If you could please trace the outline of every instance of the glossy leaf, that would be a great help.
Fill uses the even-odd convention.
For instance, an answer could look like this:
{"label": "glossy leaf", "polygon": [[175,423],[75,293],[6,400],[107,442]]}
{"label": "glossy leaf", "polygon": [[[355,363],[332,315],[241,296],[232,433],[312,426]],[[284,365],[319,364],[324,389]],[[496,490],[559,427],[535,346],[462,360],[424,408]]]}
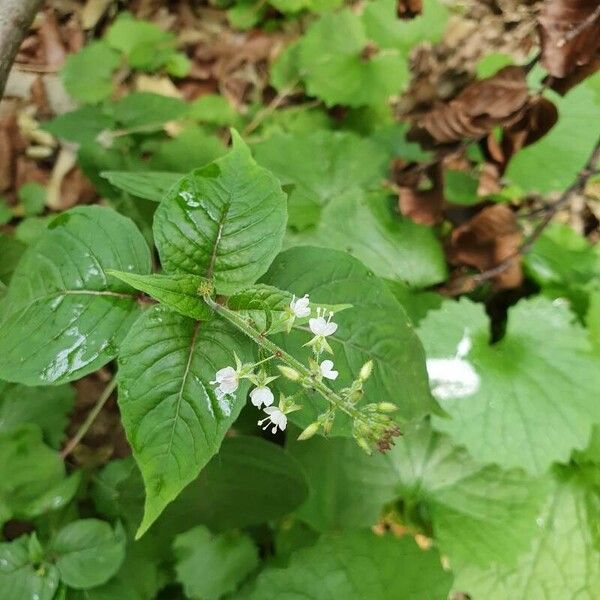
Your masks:
{"label": "glossy leaf", "polygon": [[0,319],[0,378],[30,386],[71,381],[96,370],[115,357],[118,346],[138,312],[137,302],[129,287],[106,274],[107,269],[150,273],[150,253],[144,239],[130,220],[107,208],[90,206],[75,208],[55,218],[36,244],[28,249],[15,271],[8,290]]}
{"label": "glossy leaf", "polygon": [[266,270],[279,250],[284,231],[286,218],[285,197],[275,177],[255,163],[242,139],[234,132],[234,148],[225,156],[185,177],[170,191],[157,210],[154,223],[154,234],[163,267],[167,272],[184,272],[214,279],[217,292],[229,295],[255,282]]}
{"label": "glossy leaf", "polygon": [[414,541],[407,536],[399,539],[389,534],[378,537],[370,532],[356,532],[339,535],[323,536],[314,546],[299,551],[292,555],[288,567],[283,569],[268,568],[257,577],[254,590],[247,595],[247,600],[294,600],[299,597],[314,600],[395,600],[403,598],[414,600],[446,599],[452,580],[451,574],[443,571],[437,554],[433,549],[427,552],[420,550]]}
{"label": "glossy leaf", "polygon": [[541,474],[548,470],[553,461],[567,462],[573,449],[582,449],[587,445],[593,424],[600,421],[600,406],[596,400],[596,391],[600,385],[600,362],[592,353],[586,332],[576,323],[565,303],[554,303],[542,297],[522,301],[509,311],[507,329],[504,338],[495,344],[489,346],[489,328],[483,306],[464,300],[444,303],[440,310],[430,312],[422,322],[419,331],[429,359],[455,357],[458,344],[465,333],[470,337],[473,348],[466,359],[480,376],[480,386],[475,393],[466,397],[440,398],[441,406],[451,415],[451,419],[434,418],[434,427],[449,434],[457,444],[466,446],[470,454],[482,463],[494,463],[506,468],[519,467],[533,474]]}
{"label": "glossy leaf", "polygon": [[[335,388],[349,384],[366,361],[372,359],[374,363],[373,373],[365,386],[365,401],[391,402],[399,406],[395,415],[401,420],[415,419],[438,409],[430,394],[425,368],[423,351],[405,313],[386,286],[356,259],[341,252],[319,248],[300,247],[289,250],[279,255],[262,281],[301,296],[307,293],[314,304],[348,303],[353,306],[335,315],[338,331],[328,338],[334,352],[335,368],[340,372]],[[307,327],[302,325],[277,340],[296,357],[306,360],[311,352],[303,346],[312,336]],[[289,415],[293,421],[305,428],[327,405],[318,397],[306,394],[304,410]],[[332,433],[339,435],[349,435],[349,425],[345,415],[338,415]]]}
{"label": "glossy leaf", "polygon": [[198,320],[209,320],[212,316],[212,312],[202,298],[202,286],[209,286],[205,289],[210,290],[210,282],[203,277],[182,273],[164,275],[160,274],[144,275],[122,272],[110,271],[109,274],[123,281],[135,289],[139,290],[151,296],[162,304],[185,316]]}
{"label": "glossy leaf", "polygon": [[258,566],[258,550],[249,535],[233,533],[214,535],[205,527],[198,526],[176,537],[173,547],[176,561],[175,568],[177,575],[177,580],[181,583],[188,598],[197,598],[203,600],[216,600],[235,590],[238,584]]}
{"label": "glossy leaf", "polygon": [[235,364],[234,351],[242,361],[249,357],[247,342],[234,332],[229,325],[216,318],[209,322],[194,321],[162,306],[157,306],[145,312],[134,325],[123,344],[119,358],[119,403],[124,427],[135,458],[143,475],[146,491],[145,514],[137,535],[142,535],[172,500],[189,484],[217,451],[227,430],[233,422],[244,404],[247,385],[243,381],[233,398],[218,400],[211,382],[220,368]]}
{"label": "glossy leaf", "polygon": [[72,522],[60,529],[53,539],[51,545],[52,552],[57,556],[56,563],[62,581],[71,587],[78,589],[91,588],[105,583],[119,570],[125,554],[125,535],[121,526],[117,525],[114,529],[106,522],[95,519],[85,519]]}

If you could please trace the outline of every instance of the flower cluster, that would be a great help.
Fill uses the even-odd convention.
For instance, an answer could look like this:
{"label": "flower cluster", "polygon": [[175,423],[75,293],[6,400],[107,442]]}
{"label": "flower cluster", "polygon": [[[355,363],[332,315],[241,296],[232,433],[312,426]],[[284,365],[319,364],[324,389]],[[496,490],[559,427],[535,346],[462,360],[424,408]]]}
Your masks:
{"label": "flower cluster", "polygon": [[[373,363],[369,361],[363,365],[356,380],[338,392],[329,388],[325,381],[335,381],[339,375],[332,359],[321,360],[321,355],[325,352],[333,356],[333,350],[328,340],[338,330],[338,324],[333,321],[334,312],[318,306],[313,314],[308,294],[298,298],[294,295],[285,311],[285,321],[289,333],[297,319],[308,319],[308,328],[314,336],[304,345],[311,349],[312,353],[307,366],[299,362],[272,343],[264,343],[264,334],[253,335],[251,331],[246,332],[261,346],[269,348],[272,354],[258,363],[243,365],[236,356],[236,367],[228,366],[218,371],[213,382],[219,401],[236,392],[241,379],[248,379],[253,385],[250,395],[251,404],[267,415],[257,421],[264,431],[269,428],[273,434],[287,429],[287,415],[303,407],[295,402],[302,389],[318,393],[329,402],[329,407],[301,433],[299,439],[308,439],[321,430],[326,436],[331,432],[337,412],[342,411],[352,419],[354,436],[358,444],[369,453],[374,447],[384,452],[392,445],[394,436],[399,435],[399,429],[387,413],[396,410],[396,405],[384,402],[358,407],[363,395],[363,386],[372,373]],[[276,365],[281,375],[302,387],[298,394],[288,397],[283,392],[275,405],[275,396],[269,385],[277,376],[267,374],[264,363],[274,359],[283,363]],[[245,325],[239,324],[245,330]]]}

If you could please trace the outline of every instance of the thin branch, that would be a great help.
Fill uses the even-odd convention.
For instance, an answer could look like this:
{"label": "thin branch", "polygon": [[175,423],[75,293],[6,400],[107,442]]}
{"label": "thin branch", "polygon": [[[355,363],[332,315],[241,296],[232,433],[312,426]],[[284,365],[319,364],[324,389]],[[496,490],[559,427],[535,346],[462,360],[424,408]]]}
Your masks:
{"label": "thin branch", "polygon": [[563,38],[558,41],[557,47],[561,48],[574,39],[580,34],[587,29],[593,26],[598,19],[600,19],[600,3],[596,8],[587,18],[582,21],[574,28],[565,34]]}
{"label": "thin branch", "polygon": [[300,79],[282,89],[271,101],[267,106],[257,112],[257,113],[247,126],[243,129],[243,135],[246,136],[248,135],[258,128],[260,124],[282,104],[294,91],[297,86],[300,82]]}
{"label": "thin branch", "polygon": [[3,95],[6,83],[11,68],[19,48],[37,12],[41,6],[43,0],[0,0],[0,99]]}
{"label": "thin branch", "polygon": [[79,428],[75,435],[65,446],[61,452],[60,457],[64,459],[71,454],[86,434],[108,400],[112,394],[117,384],[117,380],[114,376],[113,379],[109,382],[85,420]]}
{"label": "thin branch", "polygon": [[453,282],[453,287],[468,284],[467,289],[474,289],[486,281],[493,279],[504,272],[529,251],[560,209],[571,201],[574,196],[583,192],[589,179],[599,171],[595,168],[600,159],[600,139],[599,139],[583,169],[579,173],[576,179],[555,202],[549,204],[544,208],[545,215],[528,237],[514,253],[494,267],[475,275],[465,277]]}

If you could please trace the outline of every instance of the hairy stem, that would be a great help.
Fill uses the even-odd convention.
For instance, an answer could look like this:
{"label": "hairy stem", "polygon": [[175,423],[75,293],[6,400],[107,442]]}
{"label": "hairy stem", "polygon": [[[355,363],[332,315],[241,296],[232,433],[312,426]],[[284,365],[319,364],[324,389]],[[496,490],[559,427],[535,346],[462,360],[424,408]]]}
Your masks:
{"label": "hairy stem", "polygon": [[65,459],[69,455],[70,455],[83,438],[98,415],[112,394],[117,384],[117,380],[114,376],[104,390],[85,420],[79,428],[75,435],[65,446],[61,452],[61,458]]}
{"label": "hairy stem", "polygon": [[3,95],[7,79],[14,60],[22,41],[26,34],[31,24],[36,13],[42,4],[42,0],[0,0],[0,99]]}
{"label": "hairy stem", "polygon": [[336,393],[323,383],[313,378],[313,374],[308,368],[255,328],[237,313],[218,303],[208,296],[204,296],[204,300],[216,313],[220,315],[260,346],[291,368],[295,370],[306,380],[311,382],[311,387],[333,406],[342,411],[354,419],[362,419],[361,412],[346,402]]}

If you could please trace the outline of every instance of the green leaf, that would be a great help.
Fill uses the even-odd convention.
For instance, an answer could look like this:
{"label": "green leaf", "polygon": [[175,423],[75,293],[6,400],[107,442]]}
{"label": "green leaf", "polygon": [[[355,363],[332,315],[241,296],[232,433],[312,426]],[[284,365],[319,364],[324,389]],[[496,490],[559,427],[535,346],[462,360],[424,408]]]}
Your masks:
{"label": "green leaf", "polygon": [[26,386],[0,382],[0,433],[12,431],[28,423],[34,423],[40,427],[48,444],[55,449],[59,447],[64,437],[64,433],[68,422],[68,416],[73,408],[75,396],[74,389],[67,385],[31,388]]}
{"label": "green leaf", "polygon": [[[362,365],[371,358],[374,363],[373,373],[365,385],[365,401],[392,402],[400,408],[395,414],[401,419],[416,419],[438,409],[429,392],[422,348],[405,313],[383,282],[379,280],[357,260],[344,253],[325,249],[303,247],[289,250],[279,255],[262,281],[293,293],[298,297],[308,293],[313,304],[349,303],[353,306],[336,315],[335,322],[339,324],[336,333],[328,338],[334,352],[335,368],[340,372],[335,388],[349,384],[357,376]],[[308,358],[309,351],[302,346],[312,337],[307,327],[301,326],[279,339],[280,343],[298,359]],[[305,410],[290,414],[291,420],[303,428],[313,421],[327,405],[320,398],[306,394],[304,398]],[[345,415],[338,415],[333,431],[334,435],[349,435],[350,427]]]}
{"label": "green leaf", "polygon": [[440,242],[431,228],[417,224],[395,213],[390,199],[384,194],[366,195],[360,191],[337,196],[323,208],[317,227],[298,233],[289,230],[284,243],[284,247],[301,246],[319,246],[344,251],[354,256],[381,277],[405,282],[414,287],[426,287],[445,280],[447,273],[446,263]]}
{"label": "green leaf", "polygon": [[381,454],[369,456],[359,448],[354,439],[337,439],[313,438],[307,441],[288,440],[288,449],[291,455],[297,459],[304,470],[308,480],[310,492],[307,501],[296,511],[296,515],[318,531],[326,531],[368,527],[376,523],[385,504],[395,499],[394,470],[388,458]]}
{"label": "green leaf", "polygon": [[491,77],[495,74],[502,68],[514,64],[514,58],[508,54],[500,53],[485,54],[477,63],[476,68],[476,74],[478,79],[483,79]]}
{"label": "green leaf", "polygon": [[2,256],[2,260],[0,263],[0,279],[3,283],[8,284],[17,265],[26,249],[26,245],[15,237],[10,235],[0,234],[0,255]]}
{"label": "green leaf", "polygon": [[275,135],[253,147],[257,161],[275,174],[283,186],[294,185],[288,199],[289,226],[302,230],[319,222],[321,211],[329,202],[337,197],[359,190],[367,190],[377,187],[384,178],[388,160],[386,152],[373,142],[345,132],[319,131],[307,134],[283,135]]}
{"label": "green leaf", "polygon": [[396,14],[396,0],[376,0],[368,3],[365,8],[362,18],[367,35],[380,46],[386,48],[396,48],[407,53],[413,49],[416,45],[426,41],[435,42],[440,40],[444,32],[449,14],[445,4],[437,0],[422,0],[422,14],[407,20],[398,18]]}
{"label": "green leaf", "polygon": [[3,600],[53,600],[59,584],[59,577],[58,570],[52,565],[45,564],[40,568],[30,557],[29,549],[31,537],[24,535],[11,542],[5,543],[0,543],[0,586]]}
{"label": "green leaf", "polygon": [[143,127],[145,131],[153,127],[160,129],[166,122],[181,119],[189,110],[187,105],[183,100],[158,94],[143,92],[133,92],[110,106],[114,119],[124,127],[133,129]]}
{"label": "green leaf", "polygon": [[180,315],[163,306],[157,306],[144,313],[135,323],[123,344],[119,358],[119,403],[124,427],[135,458],[144,477],[146,497],[144,518],[138,531],[138,537],[142,535],[171,501],[195,478],[208,461],[218,450],[225,434],[244,404],[247,385],[243,381],[233,399],[218,400],[210,383],[219,369],[235,364],[234,353],[243,360],[249,356],[247,344],[230,326],[216,318],[209,322],[196,321]]}
{"label": "green leaf", "polygon": [[0,524],[12,518],[26,519],[40,514],[35,504],[47,491],[59,483],[64,478],[64,465],[58,453],[43,443],[41,431],[36,425],[25,425],[17,429],[0,434]]}
{"label": "green leaf", "polygon": [[519,186],[525,193],[530,192],[546,193],[559,190],[565,190],[575,179],[587,161],[597,141],[597,131],[589,124],[600,121],[600,103],[597,98],[600,93],[600,73],[596,73],[585,81],[571,90],[566,96],[562,97],[549,91],[545,92],[556,105],[559,112],[559,118],[557,124],[537,142],[519,151],[510,161],[505,176],[511,183]]}
{"label": "green leaf", "polygon": [[246,596],[248,600],[293,600],[297,598],[316,600],[395,600],[401,599],[424,600],[447,598],[452,578],[450,574],[442,570],[437,553],[432,550],[425,552],[420,550],[414,541],[408,537],[398,538],[389,535],[377,536],[369,532],[354,532],[341,535],[324,536],[312,547],[298,551],[292,555],[288,567],[284,569],[267,568],[257,578],[254,590]]}
{"label": "green leaf", "polygon": [[232,532],[226,534],[214,535],[205,527],[198,526],[177,537],[173,545],[176,561],[175,568],[178,582],[181,583],[188,598],[203,600],[217,600],[226,594],[234,591],[237,587],[258,565],[258,551],[251,538],[245,534],[236,534]]}
{"label": "green leaf", "polygon": [[104,106],[84,106],[75,110],[59,115],[50,121],[43,124],[43,129],[47,131],[58,138],[80,144],[87,143],[94,143],[101,133],[114,127],[114,119],[105,112]]}
{"label": "green leaf", "polygon": [[556,473],[552,492],[536,520],[537,532],[528,551],[519,557],[517,565],[512,568],[494,564],[485,568],[470,566],[458,570],[455,588],[468,593],[471,597],[489,600],[564,600],[568,598],[594,599],[600,586],[600,566],[597,547],[594,543],[592,532],[597,526],[597,516],[592,507],[597,506],[598,488],[593,483],[594,471],[590,470],[569,473],[562,469]]}
{"label": "green leaf", "polygon": [[197,99],[189,105],[189,117],[200,121],[221,126],[231,126],[235,124],[239,116],[232,104],[223,96],[215,94],[206,94]]}
{"label": "green leaf", "polygon": [[0,225],[4,225],[10,222],[14,217],[12,209],[9,207],[4,198],[0,197]]}
{"label": "green leaf", "polygon": [[336,8],[342,4],[342,0],[269,0],[269,3],[278,10],[285,13],[295,13],[305,9],[314,12],[325,12]]}
{"label": "green leaf", "polygon": [[125,556],[125,535],[122,527],[118,524],[114,529],[106,522],[95,519],[84,519],[71,522],[56,533],[51,543],[51,551],[57,556],[56,563],[62,581],[72,588],[79,589],[91,588],[105,583],[118,571]]}
{"label": "green leaf", "polygon": [[147,275],[140,275],[114,271],[110,271],[109,274],[123,281],[135,289],[147,293],[162,304],[184,316],[199,320],[210,320],[213,314],[202,298],[203,293],[202,288],[210,290],[210,282],[204,278],[194,275],[179,273],[168,275],[157,274]]}
{"label": "green leaf", "polygon": [[46,199],[46,189],[40,184],[33,182],[28,182],[20,187],[18,193],[18,197],[24,208],[26,216],[39,215],[44,211]]}
{"label": "green leaf", "polygon": [[144,239],[130,220],[107,208],[89,206],[75,208],[55,218],[36,244],[28,249],[15,271],[7,293],[0,322],[0,353],[3,358],[0,364],[0,378],[28,385],[37,385],[70,381],[95,371],[115,357],[118,345],[138,312],[137,302],[129,287],[107,276],[106,269],[150,273],[150,253]]}
{"label": "green leaf", "polygon": [[375,49],[373,55],[369,54],[369,38],[361,17],[348,10],[344,10],[337,13],[326,14],[319,20],[310,26],[301,41],[298,52],[298,64],[309,94],[321,98],[328,107],[340,104],[355,107],[385,103],[390,95],[398,93],[408,79],[408,71],[404,54],[395,50],[379,51]]}
{"label": "green leaf", "polygon": [[120,56],[103,41],[92,41],[77,53],[68,55],[66,62],[61,72],[62,79],[66,89],[75,99],[85,103],[97,103],[109,97],[113,91],[112,76],[120,64]]}
{"label": "green leaf", "polygon": [[182,178],[182,174],[167,172],[109,171],[101,172],[101,176],[108,180],[115,187],[137,197],[157,202],[160,202],[170,189]]}
{"label": "green leaf", "polygon": [[449,434],[457,444],[466,446],[470,454],[482,463],[494,463],[506,468],[519,467],[533,474],[545,473],[554,461],[568,461],[572,449],[584,449],[589,439],[593,423],[600,421],[600,406],[595,398],[600,382],[600,361],[592,355],[586,332],[575,322],[565,303],[554,303],[541,297],[522,301],[509,311],[507,330],[504,338],[493,345],[489,346],[489,327],[483,306],[474,304],[467,300],[445,302],[440,310],[430,312],[420,325],[419,333],[425,347],[428,359],[451,358],[456,355],[458,343],[466,332],[472,343],[472,350],[466,358],[480,377],[479,388],[466,398],[451,394],[438,399],[452,419],[434,418],[434,427]]}
{"label": "green leaf", "polygon": [[513,564],[520,552],[527,550],[538,528],[535,520],[548,492],[547,481],[535,479],[519,471],[502,471],[496,467],[478,465],[463,449],[453,446],[447,437],[433,432],[428,424],[422,423],[405,430],[388,456],[397,478],[397,492],[405,505],[405,514],[419,525],[423,515],[432,522],[434,535],[442,553],[448,556],[452,566],[475,564],[488,567],[491,563]]}
{"label": "green leaf", "polygon": [[447,201],[455,204],[464,205],[471,205],[479,203],[481,200],[478,195],[478,188],[479,184],[478,179],[470,173],[464,171],[446,170],[444,173],[444,196]]}
{"label": "green leaf", "polygon": [[167,195],[156,211],[154,225],[154,235],[163,267],[168,272],[186,272],[214,279],[216,291],[221,294],[229,295],[255,282],[267,269],[280,248],[285,228],[286,214],[285,197],[275,177],[254,162],[247,147],[237,133],[233,132],[234,147],[226,156],[186,176]]}

